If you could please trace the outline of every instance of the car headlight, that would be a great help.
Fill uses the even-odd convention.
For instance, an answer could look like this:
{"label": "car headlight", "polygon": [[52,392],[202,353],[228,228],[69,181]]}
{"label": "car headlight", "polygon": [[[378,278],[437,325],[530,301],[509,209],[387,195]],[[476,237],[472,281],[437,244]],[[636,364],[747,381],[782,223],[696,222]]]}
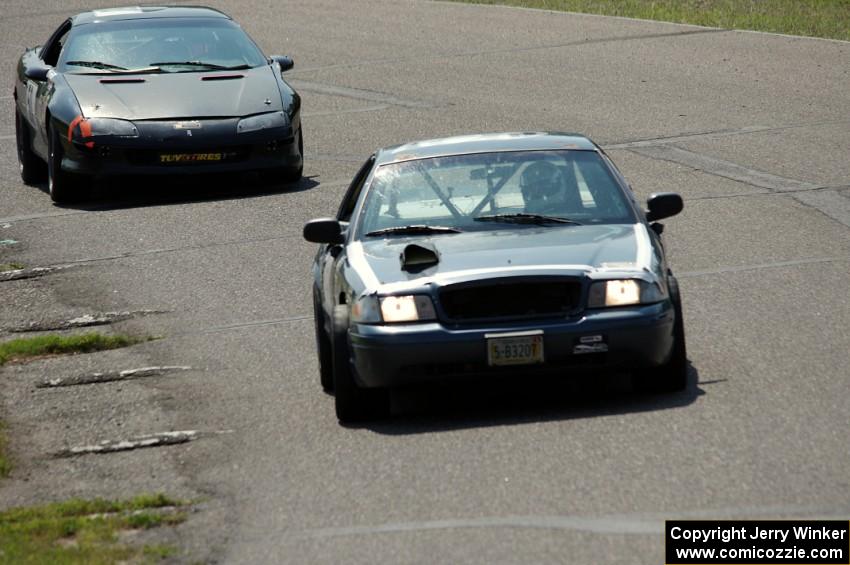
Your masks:
{"label": "car headlight", "polygon": [[92,118],[86,121],[91,125],[91,137],[103,136],[126,137],[138,137],[139,133],[134,123],[126,120],[110,118]]}
{"label": "car headlight", "polygon": [[94,147],[94,138],[103,137],[112,137],[135,138],[139,136],[138,130],[134,123],[126,120],[111,118],[90,118],[86,119],[81,116],[77,116],[69,125],[68,132],[68,140],[85,144],[89,148]]}
{"label": "car headlight", "polygon": [[384,321],[388,323],[433,320],[436,316],[432,301],[428,296],[420,295],[407,295],[405,296],[393,296],[380,299],[382,316]]}
{"label": "car headlight", "polygon": [[591,284],[588,295],[587,308],[593,308],[614,307],[641,304],[647,304],[662,301],[667,295],[658,284],[648,282],[638,279],[626,279],[624,280],[612,280],[598,281]]}
{"label": "car headlight", "polygon": [[244,133],[269,129],[285,127],[289,125],[289,120],[283,112],[271,112],[252,116],[241,119],[237,125],[237,133]]}
{"label": "car headlight", "polygon": [[352,305],[351,316],[352,321],[362,323],[400,323],[432,320],[436,319],[436,313],[430,297],[423,295],[411,295],[380,297],[369,295],[360,298]]}

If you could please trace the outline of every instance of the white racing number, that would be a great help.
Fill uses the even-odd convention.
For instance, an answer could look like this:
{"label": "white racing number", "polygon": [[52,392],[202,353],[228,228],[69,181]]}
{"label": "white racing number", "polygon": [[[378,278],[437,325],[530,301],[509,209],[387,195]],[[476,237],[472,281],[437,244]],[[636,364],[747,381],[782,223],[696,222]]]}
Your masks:
{"label": "white racing number", "polygon": [[26,95],[25,100],[26,110],[30,117],[31,122],[37,123],[36,114],[36,104],[38,88],[36,82],[28,79],[26,87]]}

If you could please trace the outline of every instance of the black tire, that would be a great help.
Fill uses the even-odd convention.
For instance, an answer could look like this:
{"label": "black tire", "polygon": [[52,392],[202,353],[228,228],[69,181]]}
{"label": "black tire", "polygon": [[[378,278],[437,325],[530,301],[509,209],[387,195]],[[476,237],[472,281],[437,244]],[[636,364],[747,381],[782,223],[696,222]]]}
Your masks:
{"label": "black tire", "polygon": [[343,423],[368,421],[378,419],[389,415],[389,394],[387,390],[381,389],[369,389],[358,387],[355,378],[355,369],[351,361],[348,337],[348,314],[347,307],[343,305],[334,308],[332,349],[334,373],[335,407],[338,420]]}
{"label": "black tire", "polygon": [[324,327],[324,316],[321,305],[317,298],[314,295],[314,318],[320,381],[322,388],[327,392],[333,391],[334,387],[334,377],[332,347],[330,338]]}
{"label": "black tire", "polygon": [[87,197],[89,187],[86,177],[61,170],[61,163],[63,155],[63,148],[58,134],[51,125],[49,129],[48,160],[47,165],[49,194],[54,202],[61,203],[79,202]]}
{"label": "black tire", "polygon": [[303,144],[303,136],[302,131],[300,128],[297,133],[298,141],[298,151],[301,158],[301,164],[296,169],[286,169],[282,176],[284,181],[291,184],[297,182],[302,178],[303,172],[304,157]]}
{"label": "black tire", "polygon": [[669,276],[669,286],[670,296],[674,306],[675,319],[673,332],[674,336],[674,345],[670,358],[663,366],[637,372],[636,388],[643,391],[654,392],[677,392],[686,389],[688,370],[686,344],[683,315],[679,290],[677,281],[674,276]]}
{"label": "black tire", "polygon": [[19,111],[20,110],[16,110],[15,120],[17,152],[21,177],[24,183],[30,185],[38,183],[46,179],[47,174],[45,162],[38,157],[32,150],[30,134],[29,129]]}

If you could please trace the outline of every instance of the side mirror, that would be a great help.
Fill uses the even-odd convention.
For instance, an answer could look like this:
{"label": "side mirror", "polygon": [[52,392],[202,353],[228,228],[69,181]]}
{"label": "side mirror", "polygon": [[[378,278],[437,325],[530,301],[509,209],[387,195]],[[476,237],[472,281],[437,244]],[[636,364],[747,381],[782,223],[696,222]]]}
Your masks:
{"label": "side mirror", "polygon": [[274,55],[268,58],[271,63],[276,63],[281,67],[281,72],[285,72],[294,68],[294,62],[292,58],[288,56],[280,55]]}
{"label": "side mirror", "polygon": [[42,65],[34,65],[26,68],[23,74],[29,79],[39,81],[45,81],[49,72],[52,68],[48,66]]}
{"label": "side mirror", "polygon": [[646,215],[647,221],[651,222],[673,216],[682,211],[683,207],[683,200],[679,194],[671,192],[665,192],[661,193],[655,193],[651,194],[647,201],[647,208]]}
{"label": "side mirror", "polygon": [[340,244],[344,242],[344,238],[342,234],[343,225],[338,220],[331,218],[319,218],[307,222],[303,229],[303,236],[305,240],[315,243],[328,244]]}

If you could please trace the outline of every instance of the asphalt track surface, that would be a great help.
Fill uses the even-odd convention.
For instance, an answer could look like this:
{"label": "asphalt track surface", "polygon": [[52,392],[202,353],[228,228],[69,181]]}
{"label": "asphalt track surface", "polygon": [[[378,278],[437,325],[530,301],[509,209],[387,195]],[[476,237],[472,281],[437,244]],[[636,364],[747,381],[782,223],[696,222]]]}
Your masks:
{"label": "asphalt track surface", "polygon": [[[211,2],[234,16],[267,52],[292,54],[297,66],[288,76],[304,98],[306,178],[292,189],[254,187],[240,179],[209,190],[187,183],[102,186],[99,201],[77,207],[53,207],[44,191],[20,183],[15,156],[12,90],[14,62],[23,47],[42,42],[62,19],[88,3],[5,1],[0,12],[0,226],[23,242],[17,257],[29,265],[81,264],[53,279],[71,301],[85,299],[106,309],[163,309],[171,313],[137,319],[133,329],[167,337],[145,348],[149,362],[205,368],[181,381],[161,407],[173,429],[230,430],[186,445],[139,452],[138,457],[164,457],[176,466],[182,480],[209,495],[208,537],[221,561],[242,563],[515,562],[661,563],[664,518],[834,517],[850,516],[850,406],[848,356],[850,317],[850,43],[570,14],[433,2],[389,1]],[[395,398],[395,419],[363,427],[340,427],[333,414],[333,399],[319,387],[312,329],[309,268],[315,249],[299,237],[305,220],[333,214],[348,180],[374,148],[420,138],[501,130],[581,131],[603,144],[642,197],[659,190],[678,190],[687,201],[683,214],[665,222],[669,257],[682,285],[691,371],[688,391],[670,396],[633,395],[627,381],[494,385],[492,392],[440,389]]]}

